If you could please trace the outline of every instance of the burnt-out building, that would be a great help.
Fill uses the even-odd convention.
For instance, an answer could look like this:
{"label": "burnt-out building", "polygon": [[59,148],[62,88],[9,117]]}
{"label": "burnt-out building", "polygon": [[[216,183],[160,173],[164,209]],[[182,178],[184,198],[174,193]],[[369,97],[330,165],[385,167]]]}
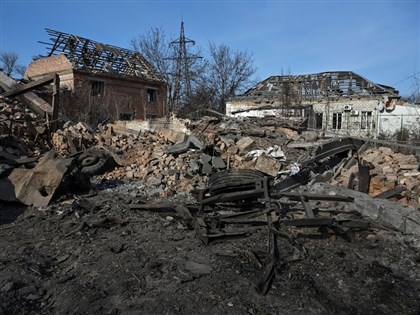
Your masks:
{"label": "burnt-out building", "polygon": [[42,56],[30,63],[25,74],[26,79],[36,80],[53,73],[57,73],[60,78],[61,95],[60,100],[60,111],[71,119],[98,122],[108,118],[115,120],[125,120],[144,119],[165,116],[167,109],[167,91],[166,84],[142,55],[134,51],[101,43],[74,35],[47,29],[47,33],[50,37],[50,42],[40,42],[46,45],[48,52],[47,56]]}
{"label": "burnt-out building", "polygon": [[308,128],[338,135],[353,135],[373,137],[377,137],[381,134],[387,134],[395,132],[399,128],[419,124],[418,106],[406,103],[400,100],[399,92],[392,87],[375,83],[352,71],[336,71],[312,74],[272,76],[258,83],[242,95],[230,99],[226,104],[226,114],[232,116],[248,116],[265,117],[269,116],[290,117],[306,117],[308,122]]}

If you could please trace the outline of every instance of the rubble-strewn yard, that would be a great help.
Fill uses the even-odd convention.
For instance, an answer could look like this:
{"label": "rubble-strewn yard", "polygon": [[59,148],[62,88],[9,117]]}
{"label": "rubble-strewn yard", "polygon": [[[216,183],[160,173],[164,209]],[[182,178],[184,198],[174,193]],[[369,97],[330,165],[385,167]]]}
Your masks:
{"label": "rubble-strewn yard", "polygon": [[[420,232],[418,148],[352,139],[335,142],[319,139],[313,133],[297,132],[280,121],[205,117],[197,121],[184,121],[174,118],[148,124],[140,122],[101,125],[95,130],[83,123],[67,123],[49,137],[46,122],[25,110],[20,103],[2,99],[0,105],[0,176],[1,184],[0,237],[1,243],[0,314],[219,314],[418,314],[420,309]],[[34,171],[51,159],[56,159],[59,176],[46,184],[45,174]],[[39,198],[24,194],[38,188]],[[33,181],[23,180],[16,174],[27,174]],[[15,194],[12,202],[5,192]]]}

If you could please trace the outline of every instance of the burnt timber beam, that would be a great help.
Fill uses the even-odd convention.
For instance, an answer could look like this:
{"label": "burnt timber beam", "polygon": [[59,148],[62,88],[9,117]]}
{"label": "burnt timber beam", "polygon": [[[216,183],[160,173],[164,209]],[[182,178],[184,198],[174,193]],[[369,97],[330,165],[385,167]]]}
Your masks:
{"label": "burnt timber beam", "polygon": [[393,197],[397,195],[406,190],[406,187],[400,186],[398,186],[394,188],[386,191],[380,194],[373,197],[373,198],[378,199],[388,199]]}
{"label": "burnt timber beam", "polygon": [[219,202],[224,202],[237,201],[247,199],[257,198],[261,196],[264,192],[264,190],[262,189],[253,189],[255,190],[240,191],[236,192],[224,193],[213,196],[203,198],[202,202],[203,206],[205,204],[211,204]]}
{"label": "burnt timber beam", "polygon": [[[41,98],[37,96],[33,91],[28,91],[22,95],[18,96],[18,98],[21,102],[25,104],[32,110],[39,115],[45,115],[45,111],[49,114],[53,113],[52,112],[52,108],[50,104]],[[6,91],[11,91],[16,87],[18,83],[14,80],[2,72],[0,72],[0,86]]]}
{"label": "burnt timber beam", "polygon": [[52,118],[52,123],[51,128],[54,133],[58,128],[59,105],[60,85],[60,79],[58,74],[54,74],[53,77],[54,77],[53,82],[52,104],[52,115],[51,120]]}
{"label": "burnt timber beam", "polygon": [[312,209],[311,208],[309,204],[309,200],[304,196],[300,196],[300,200],[304,208],[307,218],[311,218],[309,219],[315,218],[315,216]]}
{"label": "burnt timber beam", "polygon": [[15,97],[26,93],[33,90],[34,89],[48,84],[53,83],[57,75],[53,74],[41,79],[29,83],[18,87],[6,92],[0,94],[4,97]]}
{"label": "burnt timber beam", "polygon": [[367,141],[363,140],[354,138],[342,138],[337,140],[331,141],[324,144],[320,145],[316,152],[314,157],[308,159],[302,162],[302,165],[305,166],[313,162],[318,162],[324,158],[332,156],[346,151],[353,150],[359,150],[362,145]]}
{"label": "burnt timber beam", "polygon": [[308,200],[330,201],[352,202],[355,201],[353,197],[337,195],[331,195],[311,194],[299,193],[281,192],[273,191],[275,192],[270,192],[271,199],[272,198],[277,198],[286,197],[291,200],[294,200],[299,201],[301,197],[303,197]]}
{"label": "burnt timber beam", "polygon": [[58,126],[57,121],[58,123],[59,103],[59,96],[60,80],[59,75],[56,73],[43,78],[18,87],[6,92],[0,95],[4,97],[16,97],[31,91],[39,87],[44,86],[48,84],[53,83],[52,104],[52,131],[56,131]]}

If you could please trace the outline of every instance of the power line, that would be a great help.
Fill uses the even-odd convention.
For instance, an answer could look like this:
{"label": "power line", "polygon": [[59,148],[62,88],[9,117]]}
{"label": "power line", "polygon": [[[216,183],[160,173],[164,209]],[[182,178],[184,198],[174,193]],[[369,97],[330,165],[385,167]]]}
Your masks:
{"label": "power line", "polygon": [[399,84],[409,79],[414,77],[415,75],[420,74],[420,71],[416,72],[413,74],[405,78],[400,81],[399,81],[396,83],[392,84],[392,86],[398,85]]}

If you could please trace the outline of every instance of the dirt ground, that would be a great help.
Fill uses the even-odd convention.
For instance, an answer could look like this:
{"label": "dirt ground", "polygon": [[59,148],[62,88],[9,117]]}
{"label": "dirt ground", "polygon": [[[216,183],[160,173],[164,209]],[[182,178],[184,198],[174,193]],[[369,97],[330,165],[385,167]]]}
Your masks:
{"label": "dirt ground", "polygon": [[[306,258],[279,264],[273,285],[266,295],[257,294],[256,286],[264,271],[267,260],[268,244],[266,227],[262,226],[247,237],[206,245],[174,213],[131,210],[129,204],[146,201],[147,196],[141,184],[125,181],[96,183],[94,195],[74,198],[63,198],[49,207],[38,209],[3,203],[0,207],[0,314],[273,314],[420,314],[420,261],[419,240],[377,227],[361,231],[350,231],[343,236],[330,233],[324,238],[316,230],[297,239],[308,253]],[[280,257],[287,257],[287,244],[279,241]]]}

